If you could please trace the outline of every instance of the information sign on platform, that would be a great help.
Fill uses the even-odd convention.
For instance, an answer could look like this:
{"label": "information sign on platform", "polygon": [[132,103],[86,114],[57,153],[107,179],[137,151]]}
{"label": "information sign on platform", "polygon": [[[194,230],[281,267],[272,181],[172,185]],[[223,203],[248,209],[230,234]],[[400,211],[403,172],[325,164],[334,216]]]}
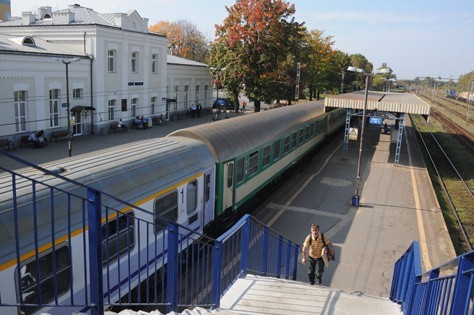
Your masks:
{"label": "information sign on platform", "polygon": [[370,116],[369,120],[369,124],[381,125],[383,120],[384,119],[380,116]]}

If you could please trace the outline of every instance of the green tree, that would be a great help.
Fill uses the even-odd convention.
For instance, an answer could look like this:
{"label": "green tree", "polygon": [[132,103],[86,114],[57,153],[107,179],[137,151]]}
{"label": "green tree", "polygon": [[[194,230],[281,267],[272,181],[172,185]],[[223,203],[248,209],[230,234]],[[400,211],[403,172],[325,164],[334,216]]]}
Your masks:
{"label": "green tree", "polygon": [[[282,93],[284,85],[278,83],[288,81],[286,77],[287,71],[295,63],[295,48],[291,43],[297,39],[302,26],[290,18],[295,12],[294,6],[282,0],[237,0],[233,6],[226,7],[228,14],[222,25],[216,25],[216,38],[211,48],[209,65],[213,68],[225,68],[225,71],[220,71],[224,86],[236,97],[241,88],[245,85],[245,92],[249,99],[254,102],[255,111],[260,111],[260,101],[270,101]],[[278,85],[277,92],[272,91]]]}
{"label": "green tree", "polygon": [[340,93],[344,93],[345,89],[345,85],[347,81],[347,69],[351,64],[351,60],[348,54],[341,51],[337,50],[333,59],[332,60],[332,69],[333,69],[332,73],[335,77],[330,81],[335,83],[338,78],[340,83],[340,88],[334,84],[333,88],[338,89]]}
{"label": "green tree", "polygon": [[314,95],[318,100],[320,91],[328,88],[331,84],[331,77],[333,73],[332,61],[336,56],[336,51],[331,47],[334,43],[331,36],[323,36],[323,31],[317,30],[313,30],[306,34],[306,46],[304,50],[305,56],[307,59],[307,64],[305,72],[306,78],[306,84],[308,88],[310,101]]}

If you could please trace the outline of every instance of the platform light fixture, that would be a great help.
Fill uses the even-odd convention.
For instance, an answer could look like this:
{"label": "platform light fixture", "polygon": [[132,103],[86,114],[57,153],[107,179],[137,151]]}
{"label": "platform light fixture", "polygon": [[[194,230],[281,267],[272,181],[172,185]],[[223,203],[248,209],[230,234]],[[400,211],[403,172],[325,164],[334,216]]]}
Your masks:
{"label": "platform light fixture", "polygon": [[71,131],[71,126],[70,107],[69,86],[69,75],[68,68],[69,64],[75,62],[79,62],[80,58],[78,57],[74,57],[76,58],[68,59],[62,59],[62,63],[65,64],[66,68],[66,86],[67,104],[67,108],[68,138],[68,154],[70,158],[72,156],[72,152]]}
{"label": "platform light fixture", "polygon": [[[350,65],[347,69],[349,71],[359,73],[365,76],[365,90],[364,103],[362,117],[361,133],[360,136],[359,151],[357,167],[356,183],[355,190],[354,194],[352,198],[352,206],[359,206],[360,197],[359,193],[361,176],[361,162],[363,147],[363,141],[365,121],[367,108],[368,99],[369,77],[372,76],[372,73],[365,72],[364,70]],[[385,74],[391,72],[390,68],[381,68],[376,71],[376,73],[380,73]]]}

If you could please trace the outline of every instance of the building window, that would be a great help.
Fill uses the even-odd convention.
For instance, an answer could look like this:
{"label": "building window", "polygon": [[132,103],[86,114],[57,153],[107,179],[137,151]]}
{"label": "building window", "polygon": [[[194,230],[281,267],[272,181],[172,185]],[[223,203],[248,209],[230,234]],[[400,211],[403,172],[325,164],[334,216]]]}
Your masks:
{"label": "building window", "polygon": [[116,72],[116,66],[115,68],[116,62],[116,51],[114,50],[108,50],[108,72]]}
{"label": "building window", "polygon": [[50,127],[55,127],[59,126],[59,98],[60,90],[58,89],[54,89],[49,91],[49,107],[50,123]]}
{"label": "building window", "polygon": [[153,54],[152,56],[151,71],[153,73],[157,73],[157,68],[158,56],[157,54]]}
{"label": "building window", "polygon": [[[71,277],[70,267],[69,252],[68,246],[64,246],[58,245],[53,253],[51,250],[45,254],[41,254],[38,260],[33,259],[21,265],[19,273],[20,275],[20,281],[18,281],[18,271],[14,272],[16,284],[21,284],[21,288],[17,288],[18,293],[21,289],[23,299],[22,303],[27,304],[39,304],[40,300],[42,304],[47,304],[54,299],[55,289],[58,296],[69,290]],[[20,314],[31,314],[40,307],[34,306],[20,307]]]}
{"label": "building window", "polygon": [[137,116],[137,112],[138,98],[132,98],[131,101],[131,115],[132,117],[136,117]]}
{"label": "building window", "polygon": [[73,99],[82,99],[83,97],[83,89],[79,88],[77,89],[73,89]]}
{"label": "building window", "polygon": [[184,88],[184,107],[185,109],[188,108],[188,99],[189,87],[187,84]]}
{"label": "building window", "polygon": [[131,71],[134,73],[138,73],[138,52],[132,52],[131,57]]}
{"label": "building window", "polygon": [[15,91],[14,94],[15,119],[15,123],[16,131],[19,132],[26,131],[26,99],[27,91]]}
{"label": "building window", "polygon": [[204,88],[204,99],[205,97],[204,101],[205,105],[208,105],[208,85],[205,85]]}
{"label": "building window", "polygon": [[177,84],[175,87],[174,85],[174,101],[175,99],[174,106],[174,110],[177,110],[178,96],[178,88],[179,88]]}
{"label": "building window", "polygon": [[108,120],[114,120],[115,118],[115,110],[116,100],[109,100],[108,103]]}
{"label": "building window", "polygon": [[178,212],[177,191],[174,191],[156,200],[154,204],[154,216],[155,214],[154,223],[154,233],[157,234],[162,230],[168,228],[168,221],[176,222],[178,218]]}
{"label": "building window", "polygon": [[154,115],[155,113],[155,109],[157,101],[157,97],[151,97],[150,104],[150,108],[151,106],[150,111],[151,115]]}
{"label": "building window", "polygon": [[198,85],[196,85],[195,94],[195,103],[198,104],[200,103],[200,86]]}

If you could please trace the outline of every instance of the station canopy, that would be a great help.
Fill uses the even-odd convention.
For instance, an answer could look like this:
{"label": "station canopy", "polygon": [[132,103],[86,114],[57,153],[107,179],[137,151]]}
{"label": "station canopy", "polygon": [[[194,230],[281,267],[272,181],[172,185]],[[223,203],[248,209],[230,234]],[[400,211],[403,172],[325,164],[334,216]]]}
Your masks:
{"label": "station canopy", "polygon": [[[423,115],[426,120],[428,118],[431,106],[412,93],[400,93],[380,92],[368,91],[367,111],[379,111],[397,113],[403,113]],[[365,99],[365,91],[356,91],[354,92],[337,95],[326,96],[324,104],[325,108],[325,113],[335,108],[343,108],[363,110]]]}

